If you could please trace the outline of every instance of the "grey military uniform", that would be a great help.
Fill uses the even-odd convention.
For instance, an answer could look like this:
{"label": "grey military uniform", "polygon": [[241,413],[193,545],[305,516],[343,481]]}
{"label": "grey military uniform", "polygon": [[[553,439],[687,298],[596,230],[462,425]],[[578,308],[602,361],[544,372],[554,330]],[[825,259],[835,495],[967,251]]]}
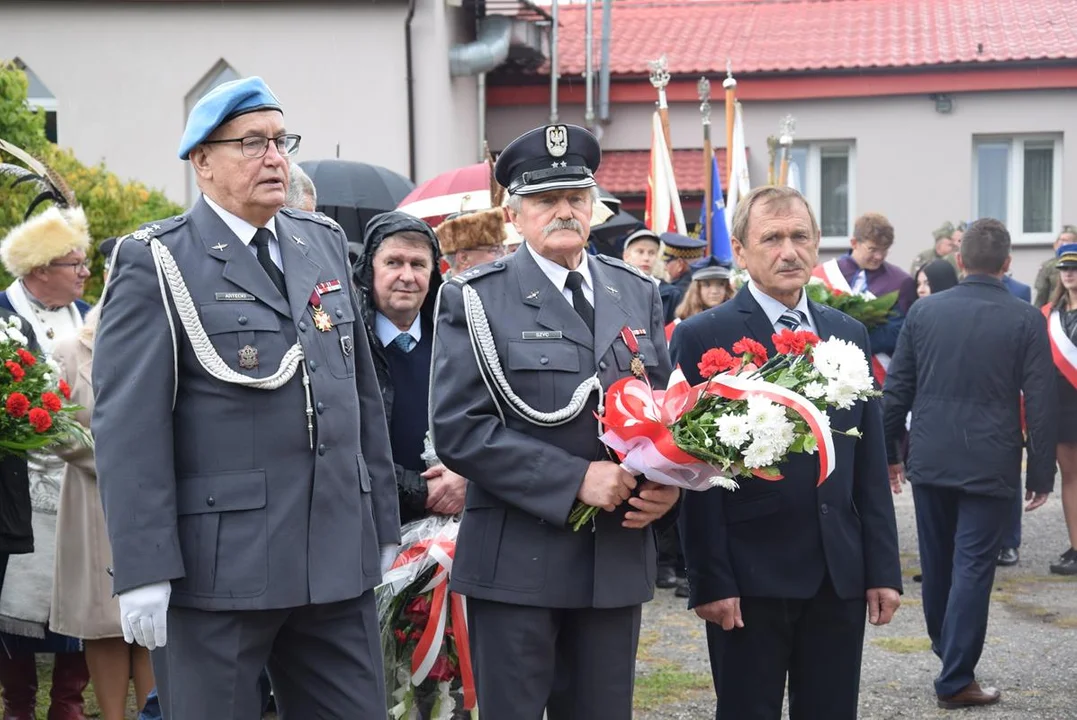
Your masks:
{"label": "grey military uniform", "polygon": [[[114,264],[97,337],[93,373],[96,404],[93,418],[98,476],[113,550],[116,593],[168,579],[172,584],[168,645],[154,652],[167,718],[254,718],[258,672],[268,660],[276,691],[291,718],[359,717],[364,707],[372,712],[384,694],[372,589],[380,580],[379,546],[399,540],[398,508],[386,424],[366,338],[350,288],[345,236],[330,219],[285,209],[275,219],[288,299],[279,293],[255,257],[202,199],[187,214],[159,223],[123,241]],[[155,235],[174,257],[212,347],[231,370],[250,377],[268,377],[297,339],[305,355],[312,396],[314,433],[311,447],[301,371],[276,391],[247,388],[212,378],[201,365],[171,303],[165,308],[147,237]],[[341,288],[319,297],[334,326],[325,333],[314,328],[310,304],[316,285],[335,281]],[[344,674],[356,691],[311,698],[328,684],[335,689]],[[175,365],[168,315],[175,323],[179,362]],[[361,705],[358,693],[374,694]]]}
{"label": "grey military uniform", "polygon": [[546,705],[550,718],[628,718],[631,714],[632,679],[640,604],[652,598],[657,563],[654,530],[628,530],[621,526],[627,503],[613,513],[600,512],[593,527],[574,532],[565,525],[590,462],[610,459],[599,440],[595,416],[597,394],[575,419],[553,427],[538,426],[492,396],[477,365],[465,317],[465,284],[475,290],[485,307],[497,355],[510,388],[534,410],[549,412],[567,406],[576,387],[596,373],[604,389],[630,373],[631,354],[619,334],[623,326],[635,331],[648,376],[655,387],[665,387],[671,368],[663,331],[662,306],[656,285],[622,262],[600,256],[587,259],[594,283],[594,335],[540,268],[526,247],[508,258],[467,271],[442,288],[432,363],[431,421],[437,453],[446,466],[470,479],[455,557],[451,589],[468,596],[474,619],[471,629],[481,711],[487,720],[537,720]]}
{"label": "grey military uniform", "polygon": [[956,257],[956,253],[952,253],[946,256],[940,257],[935,253],[934,245],[918,254],[911,265],[910,273],[914,278],[919,270],[927,264],[936,260],[941,259],[949,262],[958,271]]}

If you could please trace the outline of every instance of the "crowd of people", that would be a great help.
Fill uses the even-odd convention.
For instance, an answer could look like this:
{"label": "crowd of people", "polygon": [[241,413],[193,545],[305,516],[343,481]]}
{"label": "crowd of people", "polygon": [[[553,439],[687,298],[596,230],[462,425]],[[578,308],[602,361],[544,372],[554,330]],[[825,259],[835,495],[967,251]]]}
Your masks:
{"label": "crowd of people", "polygon": [[[106,259],[106,291],[93,309],[80,300],[93,246],[82,210],[64,201],[28,219],[0,241],[0,261],[17,280],[0,295],[0,315],[19,318],[34,351],[55,365],[95,442],[2,459],[0,553],[0,679],[6,720],[35,718],[38,652],[54,655],[49,720],[83,720],[83,695],[91,680],[104,720],[123,720],[132,678],[145,719],[259,718],[272,698],[281,718],[384,717],[388,707],[373,590],[396,558],[402,524],[432,516],[460,518],[450,589],[466,596],[471,658],[480,713],[491,720],[630,719],[642,606],[658,587],[672,589],[704,623],[720,718],[777,720],[787,688],[792,717],[856,718],[865,624],[885,625],[899,609],[902,580],[892,495],[913,483],[927,629],[942,666],[934,688],[940,708],[997,703],[1001,693],[976,681],[995,566],[1019,563],[1021,515],[1047,501],[1059,463],[1069,546],[1049,571],[1077,575],[1077,234],[1067,225],[1031,289],[1009,277],[1010,238],[999,222],[945,223],[908,273],[888,262],[896,230],[877,212],[858,217],[847,253],[820,264],[818,223],[807,201],[790,187],[757,187],[736,205],[729,261],[711,256],[701,239],[639,227],[624,236],[622,260],[587,252],[600,147],[587,130],[562,124],[537,128],[514,140],[497,158],[494,208],[449,216],[435,227],[397,210],[372,219],[354,265],[339,225],[317,212],[317,189],[292,161],[301,137],[285,131],[283,105],[260,78],[244,78],[212,89],[191,111],[177,154],[191,165],[203,195],[189,211],[97,246]],[[682,492],[628,473],[598,440],[602,390],[632,374],[663,388],[676,365],[696,384],[702,353],[752,337],[773,353],[772,335],[785,328],[844,339],[879,366],[881,395],[833,413],[832,421],[858,433],[835,438],[836,470],[817,487],[817,456],[800,454],[783,466],[781,483],[746,482],[740,491]],[[898,293],[891,316],[872,330],[807,296],[812,281],[871,297]],[[567,520],[577,501],[603,509],[586,529],[574,533]]]}

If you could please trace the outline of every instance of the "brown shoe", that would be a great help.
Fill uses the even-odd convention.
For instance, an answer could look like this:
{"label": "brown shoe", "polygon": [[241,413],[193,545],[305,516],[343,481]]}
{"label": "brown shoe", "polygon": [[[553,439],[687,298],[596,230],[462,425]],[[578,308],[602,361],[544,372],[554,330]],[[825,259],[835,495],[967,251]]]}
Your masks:
{"label": "brown shoe", "polygon": [[1000,691],[993,687],[981,688],[977,682],[973,681],[958,693],[950,696],[938,696],[937,703],[939,708],[946,709],[958,709],[968,707],[984,706],[997,703],[1000,699],[1001,695]]}

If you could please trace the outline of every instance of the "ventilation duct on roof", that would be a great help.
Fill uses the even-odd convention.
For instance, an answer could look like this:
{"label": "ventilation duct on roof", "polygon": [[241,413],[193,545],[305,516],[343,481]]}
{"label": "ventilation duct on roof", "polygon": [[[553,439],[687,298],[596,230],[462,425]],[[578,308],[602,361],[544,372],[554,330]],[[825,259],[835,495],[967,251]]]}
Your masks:
{"label": "ventilation duct on roof", "polygon": [[480,19],[477,37],[474,42],[453,46],[449,52],[451,76],[466,76],[489,72],[509,60],[528,66],[539,66],[545,59],[542,30],[537,24],[520,19],[502,15],[490,15]]}

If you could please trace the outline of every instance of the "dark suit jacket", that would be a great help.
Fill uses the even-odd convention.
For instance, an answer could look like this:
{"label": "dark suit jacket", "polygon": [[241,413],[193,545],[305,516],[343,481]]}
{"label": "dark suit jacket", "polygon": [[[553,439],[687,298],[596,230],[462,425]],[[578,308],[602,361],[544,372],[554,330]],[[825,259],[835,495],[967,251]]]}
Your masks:
{"label": "dark suit jacket", "polygon": [[[7,310],[14,314],[15,311],[8,297],[6,290],[0,292],[0,308]],[[76,299],[75,304],[83,318],[89,310],[91,306],[81,299]]]}
{"label": "dark suit jacket", "polygon": [[1026,302],[1031,303],[1032,299],[1031,288],[1030,286],[1020,282],[1008,275],[1004,275],[1002,281],[1008,291],[1016,297]]}
{"label": "dark suit jacket", "polygon": [[[818,455],[795,455],[780,468],[785,479],[773,483],[752,478],[741,480],[741,489],[733,493],[720,489],[686,493],[681,514],[682,536],[690,586],[690,607],[732,597],[811,598],[828,573],[838,596],[847,600],[863,596],[867,588],[886,587],[902,589],[894,509],[888,484],[880,402],[873,399],[829,414],[832,427],[844,430],[858,426],[863,434],[861,439],[835,434],[836,468],[823,485],[817,488]],[[746,287],[727,303],[681,322],[674,332],[671,348],[673,362],[680,365],[690,383],[702,381],[696,363],[706,350],[716,347],[728,349],[743,336],[753,337],[773,352],[773,327]],[[870,351],[865,327],[839,311],[809,302],[814,324],[821,338],[839,337],[856,343],[866,355]]]}
{"label": "dark suit jacket", "polygon": [[1055,373],[1044,316],[1033,306],[1010,294],[999,280],[988,276],[970,276],[958,286],[915,302],[907,318],[885,384],[885,424],[890,448],[904,431],[907,412],[912,412],[907,473],[911,483],[959,488],[967,492],[1010,498],[1019,489],[1022,451],[1021,392],[1024,396],[1028,438],[1027,489],[1048,493],[1053,487],[1055,468],[1057,393]]}

